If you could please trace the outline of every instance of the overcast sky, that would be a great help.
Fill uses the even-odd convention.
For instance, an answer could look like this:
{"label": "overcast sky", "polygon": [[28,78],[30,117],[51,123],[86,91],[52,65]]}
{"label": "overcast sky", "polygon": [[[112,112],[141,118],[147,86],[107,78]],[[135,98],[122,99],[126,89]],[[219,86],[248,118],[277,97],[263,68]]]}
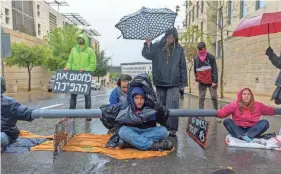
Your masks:
{"label": "overcast sky", "polygon": [[176,20],[175,26],[182,26],[182,22],[184,19],[185,8],[183,6],[185,0],[64,0],[70,5],[67,7],[60,7],[60,13],[79,13],[85,20],[91,24],[91,27],[96,29],[102,36],[96,37],[96,39],[100,41],[101,49],[105,50],[107,56],[112,56],[112,65],[120,65],[120,63],[129,62],[144,61],[148,61],[141,56],[141,51],[144,41],[128,40],[124,40],[123,38],[117,39],[121,34],[121,33],[115,26],[122,17],[135,12],[143,6],[153,8],[169,8],[175,12],[176,5],[181,5],[181,11]]}

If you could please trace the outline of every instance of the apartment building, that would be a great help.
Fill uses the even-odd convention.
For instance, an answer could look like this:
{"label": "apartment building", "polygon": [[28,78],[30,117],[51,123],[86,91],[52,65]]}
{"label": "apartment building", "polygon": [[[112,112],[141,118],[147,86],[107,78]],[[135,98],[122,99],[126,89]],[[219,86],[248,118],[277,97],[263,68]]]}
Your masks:
{"label": "apartment building", "polygon": [[121,65],[121,73],[124,74],[128,74],[132,76],[133,77],[139,74],[144,74],[144,73],[148,74],[152,74],[152,63],[150,62],[134,62],[130,63],[123,63],[119,64]]}
{"label": "apartment building", "polygon": [[[100,35],[97,31],[93,29],[89,29],[90,24],[87,23],[80,15],[76,13],[62,14],[57,11],[51,6],[52,2],[55,3],[60,3],[63,1],[45,0],[35,0],[31,1],[21,0],[8,0],[10,1],[4,0],[0,1],[1,30],[2,29],[11,36],[11,42],[24,42],[29,45],[46,44],[44,39],[54,28],[62,26],[66,24],[83,25],[87,26],[85,30],[88,35],[90,39],[90,42],[95,49],[95,50],[99,51],[99,44],[98,40],[93,37],[100,36]],[[2,64],[0,73],[5,74],[5,76],[8,88],[8,90],[12,89],[16,86],[20,90],[26,90],[28,83],[28,76],[25,69],[19,68],[14,66],[10,67]],[[51,76],[51,72],[42,67],[34,67],[32,71],[31,78],[31,88],[34,89],[43,88],[48,82]]]}
{"label": "apartment building", "polygon": [[[224,56],[224,82],[223,84],[225,92],[234,93],[243,87],[249,87],[256,93],[270,96],[275,88],[274,83],[278,71],[270,62],[265,54],[265,51],[268,46],[268,36],[266,35],[247,38],[241,37],[232,37],[232,33],[243,19],[256,16],[265,13],[281,11],[281,1],[249,1],[243,0],[237,1],[206,1],[190,0],[186,2],[186,18],[185,23],[187,27],[194,25],[203,33],[204,37],[210,37],[211,43],[208,48],[210,52],[216,56],[219,73],[219,79],[221,74],[222,50],[221,28],[223,28]],[[281,33],[271,34],[270,39],[271,47],[279,54],[281,50]],[[194,78],[192,75],[192,84],[193,90],[197,90],[194,83]]]}

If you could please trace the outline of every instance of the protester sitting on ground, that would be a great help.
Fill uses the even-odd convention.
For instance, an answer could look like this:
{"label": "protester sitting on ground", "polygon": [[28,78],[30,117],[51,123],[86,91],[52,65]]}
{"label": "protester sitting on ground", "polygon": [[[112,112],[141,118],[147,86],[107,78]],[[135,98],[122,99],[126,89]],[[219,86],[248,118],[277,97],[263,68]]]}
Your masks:
{"label": "protester sitting on ground", "polygon": [[275,111],[273,107],[265,106],[264,104],[255,101],[252,91],[248,88],[244,88],[237,93],[237,101],[232,102],[217,111],[217,117],[224,118],[232,114],[232,119],[228,118],[224,120],[223,124],[227,130],[233,137],[245,140],[248,142],[253,142],[252,138],[257,138],[261,136],[269,127],[269,122],[266,120],[260,120],[260,115],[267,115],[271,116],[275,114]]}
{"label": "protester sitting on ground", "polygon": [[164,139],[168,137],[168,132],[166,128],[162,126],[156,126],[157,117],[156,115],[157,111],[145,105],[145,93],[142,88],[138,87],[134,87],[131,92],[128,106],[124,109],[119,112],[115,121],[122,125],[119,130],[118,133],[122,143],[119,143],[121,148],[129,147],[131,145],[138,149],[143,150],[170,150],[174,147],[171,142]]}
{"label": "protester sitting on ground", "polygon": [[2,76],[1,79],[1,149],[10,144],[16,141],[16,140],[19,136],[20,132],[16,124],[18,120],[31,121],[32,121],[31,114],[33,110],[17,102],[15,99],[7,97],[2,94],[4,94],[6,90],[6,85],[5,80]]}
{"label": "protester sitting on ground", "polygon": [[119,102],[123,102],[127,100],[128,84],[132,79],[132,77],[131,76],[126,74],[122,74],[119,78],[117,83],[117,87],[111,92],[109,100],[110,104],[118,104]]}

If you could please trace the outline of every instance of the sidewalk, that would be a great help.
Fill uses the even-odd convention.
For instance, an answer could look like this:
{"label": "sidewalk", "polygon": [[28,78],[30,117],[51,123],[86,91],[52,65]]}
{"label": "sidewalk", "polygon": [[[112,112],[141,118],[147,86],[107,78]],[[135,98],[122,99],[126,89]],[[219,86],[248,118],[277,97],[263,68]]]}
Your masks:
{"label": "sidewalk", "polygon": [[36,91],[26,91],[14,93],[4,93],[4,95],[10,97],[14,98],[21,103],[24,103],[33,101],[37,101],[39,99],[50,97],[54,95],[54,93],[50,92],[42,91],[38,90],[34,90]]}
{"label": "sidewalk", "polygon": [[[254,95],[256,101],[260,102],[266,105],[268,105],[274,107],[281,107],[277,105],[276,105],[272,99],[271,101],[271,96]],[[224,97],[223,99],[219,98],[218,97],[219,101],[229,102],[236,101],[237,95],[233,93],[224,93]],[[193,92],[190,94],[191,93],[186,93],[194,96],[195,96],[199,97],[197,92]],[[206,98],[210,98],[209,90],[208,92],[207,90],[206,97]],[[220,96],[219,91],[218,92],[218,96]]]}

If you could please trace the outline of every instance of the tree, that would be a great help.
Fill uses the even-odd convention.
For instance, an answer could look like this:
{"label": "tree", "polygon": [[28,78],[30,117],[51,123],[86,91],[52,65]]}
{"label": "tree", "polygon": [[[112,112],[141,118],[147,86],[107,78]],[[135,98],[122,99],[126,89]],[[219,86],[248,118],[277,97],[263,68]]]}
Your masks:
{"label": "tree", "polygon": [[[181,36],[180,34],[180,39],[185,52],[185,54],[188,64],[188,79],[189,93],[191,93],[191,75],[194,63],[194,59],[197,55],[197,44],[199,41],[205,42],[205,40],[202,34],[202,31],[199,31],[197,25],[192,25],[188,27],[187,27],[183,34]],[[206,38],[207,42],[207,46],[208,48],[211,44],[211,40],[210,37],[207,36]]]}
{"label": "tree", "polygon": [[23,43],[13,43],[12,46],[12,57],[5,59],[6,64],[11,67],[12,66],[17,66],[20,68],[26,68],[28,73],[28,91],[32,90],[31,89],[31,71],[34,67],[42,65],[44,61],[44,59],[52,57],[52,52],[48,47],[43,45],[29,46]]}
{"label": "tree", "polygon": [[97,53],[97,61],[96,70],[94,72],[94,76],[97,76],[98,78],[98,83],[99,81],[99,77],[105,76],[107,73],[109,68],[108,63],[111,58],[110,57],[106,57],[105,54],[105,52],[103,51],[99,52],[101,53]]}
{"label": "tree", "polygon": [[[204,19],[200,19],[207,22],[211,22],[216,28],[216,29],[212,31],[212,29],[208,29],[208,31],[203,33],[204,35],[211,36],[218,38],[219,42],[217,43],[221,46],[221,51],[219,52],[221,59],[221,65],[220,84],[221,89],[220,92],[221,98],[224,98],[224,60],[225,56],[224,43],[224,39],[228,36],[230,31],[228,29],[229,26],[234,19],[238,17],[243,17],[244,15],[241,16],[242,13],[235,14],[235,10],[237,9],[241,9],[239,10],[246,8],[246,6],[243,1],[223,0],[219,0],[221,1],[204,1],[206,8],[202,9],[200,8],[204,15]],[[190,1],[190,5],[197,5],[195,4]]]}
{"label": "tree", "polygon": [[70,53],[72,48],[74,47],[77,42],[77,38],[80,32],[81,32],[80,29],[73,25],[64,25],[63,27],[57,28],[56,28],[49,33],[46,39],[48,43],[53,51],[53,56],[45,60],[44,64],[46,68],[52,71],[56,71],[55,70],[64,68],[67,62]]}
{"label": "tree", "polygon": [[116,73],[111,73],[109,74],[109,78],[111,82],[116,81],[117,81],[117,79],[122,75],[120,73],[114,72]]}

